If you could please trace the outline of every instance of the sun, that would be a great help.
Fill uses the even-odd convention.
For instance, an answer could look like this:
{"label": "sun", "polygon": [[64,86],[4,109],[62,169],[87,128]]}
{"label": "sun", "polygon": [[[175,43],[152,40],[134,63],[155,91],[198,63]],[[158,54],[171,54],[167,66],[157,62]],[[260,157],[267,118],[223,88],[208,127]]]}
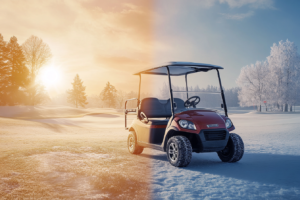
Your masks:
{"label": "sun", "polygon": [[59,86],[61,82],[61,77],[62,75],[60,69],[57,67],[52,66],[48,66],[42,69],[41,70],[39,75],[39,79],[46,88],[50,88]]}

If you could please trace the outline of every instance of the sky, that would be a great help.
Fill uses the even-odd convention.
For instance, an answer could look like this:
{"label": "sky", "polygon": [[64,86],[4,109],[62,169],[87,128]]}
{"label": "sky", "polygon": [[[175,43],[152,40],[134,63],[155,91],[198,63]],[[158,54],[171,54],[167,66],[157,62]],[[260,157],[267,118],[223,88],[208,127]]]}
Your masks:
{"label": "sky", "polygon": [[296,0],[292,1],[268,0],[190,0],[186,1],[174,0],[153,1],[147,0],[51,0],[44,1],[34,0],[0,0],[0,32],[7,42],[11,36],[16,36],[21,44],[32,35],[42,38],[51,48],[53,57],[50,63],[43,68],[55,67],[60,71],[61,81],[48,89],[52,96],[61,93],[71,88],[71,82],[77,73],[83,81],[88,95],[99,94],[105,86],[108,81],[118,90],[131,91],[136,91],[138,84],[138,77],[131,75],[140,70],[170,61],[187,61],[213,64],[225,67],[221,72],[224,88],[237,87],[235,82],[242,67],[266,59],[270,52],[270,47],[281,40],[289,39],[300,46],[300,28],[299,24],[300,14],[298,10],[300,2]]}
{"label": "sky", "polygon": [[157,1],[155,8],[159,15],[156,16],[156,27],[161,27],[155,29],[155,37],[158,42],[165,45],[155,50],[155,58],[158,63],[170,60],[180,60],[214,64],[224,67],[221,73],[223,85],[226,88],[236,87],[236,80],[242,67],[260,61],[265,60],[270,53],[270,47],[281,40],[289,40],[295,42],[296,45],[300,45],[300,28],[299,24],[300,14],[299,9],[300,5],[300,1],[250,0],[214,0],[190,1],[169,0],[165,1]]}

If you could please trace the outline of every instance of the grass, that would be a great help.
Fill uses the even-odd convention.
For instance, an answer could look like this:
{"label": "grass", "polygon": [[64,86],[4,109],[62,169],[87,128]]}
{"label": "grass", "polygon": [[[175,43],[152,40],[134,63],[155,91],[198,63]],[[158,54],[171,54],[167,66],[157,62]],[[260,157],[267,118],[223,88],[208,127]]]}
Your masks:
{"label": "grass", "polygon": [[0,118],[0,188],[0,199],[151,199],[150,192],[151,164],[148,157],[138,156],[129,154],[126,146],[127,132],[122,129],[114,129],[84,128],[72,126],[54,125],[22,120],[6,118]]}

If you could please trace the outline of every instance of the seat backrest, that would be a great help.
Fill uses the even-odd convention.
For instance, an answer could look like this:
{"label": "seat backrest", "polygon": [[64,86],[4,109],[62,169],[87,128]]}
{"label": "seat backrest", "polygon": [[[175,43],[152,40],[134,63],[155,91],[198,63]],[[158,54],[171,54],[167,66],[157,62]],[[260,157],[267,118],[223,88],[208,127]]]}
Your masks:
{"label": "seat backrest", "polygon": [[[178,98],[174,98],[174,100],[176,107],[174,107],[175,112],[177,110],[182,110],[186,109],[184,105],[184,101],[182,99]],[[172,115],[171,108],[170,99],[168,99],[166,104],[164,106],[167,114],[171,115],[170,116]]]}
{"label": "seat backrest", "polygon": [[172,116],[171,115],[170,113],[166,113],[165,106],[159,102],[160,101],[156,98],[145,98],[141,101],[140,106],[139,112],[144,112],[147,117],[150,118],[168,117]]}

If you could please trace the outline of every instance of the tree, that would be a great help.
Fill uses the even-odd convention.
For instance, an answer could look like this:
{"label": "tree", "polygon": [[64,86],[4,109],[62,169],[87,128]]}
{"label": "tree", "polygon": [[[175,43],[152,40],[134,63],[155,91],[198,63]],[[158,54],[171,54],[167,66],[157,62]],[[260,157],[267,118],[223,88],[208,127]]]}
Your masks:
{"label": "tree", "polygon": [[47,93],[46,94],[45,88],[42,84],[36,83],[32,84],[29,85],[31,86],[27,88],[28,93],[32,94],[31,95],[30,102],[28,102],[32,105],[37,105],[49,100],[50,100],[50,98]]}
{"label": "tree", "polygon": [[29,77],[29,71],[27,67],[25,65],[25,59],[21,46],[18,44],[17,39],[14,35],[13,37],[11,37],[9,42],[7,45],[7,67],[8,65],[10,76],[9,74],[6,90],[9,96],[8,103],[10,105],[15,105],[19,103],[24,103],[25,98],[26,100],[25,89],[29,82],[28,75]]}
{"label": "tree", "polygon": [[67,99],[68,103],[74,104],[76,107],[77,109],[78,107],[79,106],[84,107],[88,104],[87,99],[85,92],[85,86],[83,86],[83,83],[79,77],[79,76],[77,73],[74,79],[74,82],[72,83],[73,89],[67,91],[68,97],[67,95]]}
{"label": "tree", "polygon": [[296,101],[296,88],[299,88],[299,56],[297,50],[297,46],[292,42],[286,39],[286,42],[280,41],[277,46],[275,42],[271,48],[270,56],[267,57],[269,64],[270,73],[269,84],[273,91],[273,96],[272,98],[277,100],[277,106],[281,105],[283,111],[288,111],[288,106],[292,107],[292,106]]}
{"label": "tree", "polygon": [[118,107],[120,108],[124,107],[124,105],[126,98],[126,93],[123,91],[119,90],[118,92],[117,90],[117,97]]}
{"label": "tree", "polygon": [[255,65],[254,64],[248,65],[245,67],[243,67],[237,81],[238,86],[242,89],[238,92],[238,96],[240,103],[241,106],[248,106],[257,105],[258,109],[261,113],[261,106],[264,100],[266,92],[266,77],[268,74],[268,63],[266,62],[261,62],[257,61]]}
{"label": "tree", "polygon": [[170,92],[169,85],[165,84],[167,83],[165,81],[160,89],[160,96],[158,96],[162,99],[166,99],[170,98]]}
{"label": "tree", "polygon": [[40,88],[40,86],[35,83],[36,77],[41,67],[45,65],[50,60],[52,56],[50,48],[46,43],[44,43],[42,39],[32,35],[32,36],[27,39],[23,44],[22,46],[23,50],[26,60],[26,64],[30,72],[30,85],[28,89],[28,92],[30,97],[30,101],[32,105],[35,105],[35,102],[41,101],[37,99],[43,94],[39,94]]}
{"label": "tree", "polygon": [[6,88],[8,84],[9,70],[9,68],[7,62],[7,54],[6,43],[3,39],[3,37],[0,33],[0,105],[1,105],[5,104],[5,100],[7,97],[6,92]]}
{"label": "tree", "polygon": [[36,76],[38,73],[41,67],[45,65],[50,60],[52,56],[50,47],[45,43],[44,43],[42,39],[32,35],[24,42],[22,46],[26,60],[26,63],[30,71],[30,75],[32,80],[35,80]]}
{"label": "tree", "polygon": [[114,107],[116,105],[117,91],[113,85],[112,85],[108,82],[105,87],[100,94],[100,96],[101,100],[106,102],[109,108],[110,107]]}

